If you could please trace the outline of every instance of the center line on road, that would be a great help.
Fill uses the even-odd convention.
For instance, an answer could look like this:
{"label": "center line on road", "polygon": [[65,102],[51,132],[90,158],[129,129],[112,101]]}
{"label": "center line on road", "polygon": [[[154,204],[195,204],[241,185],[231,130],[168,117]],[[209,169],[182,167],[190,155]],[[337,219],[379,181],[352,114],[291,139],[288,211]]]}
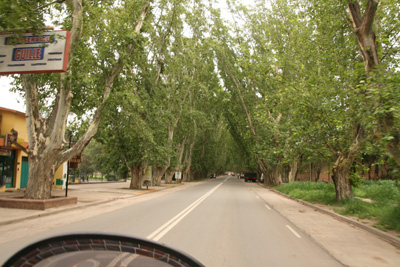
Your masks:
{"label": "center line on road", "polygon": [[294,230],[288,225],[285,226],[298,238],[301,238],[301,236]]}
{"label": "center line on road", "polygon": [[223,183],[220,183],[209,191],[177,215],[163,225],[155,231],[148,236],[146,237],[149,239],[153,239],[151,240],[158,241],[175,226],[186,216],[203,201],[209,196],[217,190]]}
{"label": "center line on road", "polygon": [[265,207],[269,210],[271,210],[271,208],[267,205],[265,203]]}
{"label": "center line on road", "polygon": [[111,267],[116,266],[117,263],[121,260],[127,256],[131,255],[129,254],[131,253],[123,252],[125,253],[121,253],[118,257],[115,257],[107,266],[107,267]]}

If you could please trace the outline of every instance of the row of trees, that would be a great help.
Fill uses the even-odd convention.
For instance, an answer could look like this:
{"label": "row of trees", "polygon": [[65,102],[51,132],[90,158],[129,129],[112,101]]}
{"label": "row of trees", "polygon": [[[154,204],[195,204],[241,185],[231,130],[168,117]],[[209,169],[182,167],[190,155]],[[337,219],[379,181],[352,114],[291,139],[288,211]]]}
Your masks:
{"label": "row of trees", "polygon": [[[289,181],[293,181],[297,172],[300,159],[307,163],[317,163],[333,166],[332,173],[338,201],[352,196],[350,177],[357,159],[381,159],[388,156],[399,164],[399,94],[397,90],[399,85],[399,5],[394,1],[299,1],[284,0],[271,3],[260,1],[254,10],[243,7],[231,7],[238,21],[234,26],[234,34],[226,35],[225,39],[216,39],[227,44],[218,59],[221,63],[220,71],[230,98],[238,104],[230,109],[233,114],[240,114],[239,109],[244,113],[236,118],[238,127],[234,130],[243,143],[247,142],[269,184],[278,184],[282,183],[281,172],[284,167],[290,167]],[[249,128],[248,132],[239,132],[245,127]]]}
{"label": "row of trees", "polygon": [[[356,158],[380,158],[388,154],[399,164],[399,95],[396,90],[399,84],[399,7],[395,0],[335,1],[295,1],[289,0],[255,1],[255,7],[247,7],[228,0],[231,19],[224,19],[211,1],[168,0],[68,1],[62,4],[47,5],[50,1],[1,1],[0,10],[7,11],[11,5],[13,12],[0,18],[0,27],[6,30],[19,29],[40,32],[44,27],[45,17],[55,25],[71,31],[72,41],[67,73],[16,76],[15,89],[25,94],[27,107],[30,173],[26,197],[43,199],[51,196],[52,177],[60,164],[85,148],[93,137],[101,146],[105,164],[125,164],[132,176],[131,188],[138,188],[147,165],[153,165],[157,184],[164,174],[168,182],[176,170],[183,171],[185,181],[236,166],[243,170],[258,169],[263,172],[268,184],[280,184],[282,168],[290,168],[289,180],[294,181],[300,162],[332,165],[338,200],[351,197],[350,173]],[[80,138],[74,147],[67,149],[65,140],[67,120]],[[16,11],[25,24],[13,20]]]}
{"label": "row of trees", "polygon": [[[185,180],[189,180],[196,174],[206,175],[210,172],[224,169],[229,160],[222,149],[229,141],[224,133],[225,129],[218,107],[220,86],[211,50],[204,29],[208,28],[206,16],[207,7],[200,1],[137,0],[115,1],[74,1],[41,1],[2,1],[0,7],[4,12],[0,23],[4,29],[18,34],[27,31],[39,33],[46,28],[45,21],[72,32],[67,73],[24,75],[15,77],[15,89],[26,96],[29,149],[22,148],[29,156],[29,179],[25,198],[44,199],[51,197],[52,177],[61,164],[83,150],[95,135],[103,150],[116,162],[124,162],[131,172],[132,179],[131,188],[138,188],[144,171],[150,163],[157,171],[157,183],[167,170],[167,180],[175,170],[183,170]],[[72,148],[67,148],[67,120],[79,139]],[[20,22],[14,19],[20,17]]]}

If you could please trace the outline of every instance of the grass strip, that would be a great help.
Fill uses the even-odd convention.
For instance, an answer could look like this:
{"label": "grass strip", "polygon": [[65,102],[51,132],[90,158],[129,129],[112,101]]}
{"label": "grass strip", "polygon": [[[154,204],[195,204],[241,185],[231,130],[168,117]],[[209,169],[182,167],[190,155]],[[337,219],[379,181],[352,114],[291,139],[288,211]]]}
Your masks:
{"label": "grass strip", "polygon": [[400,192],[398,182],[390,180],[379,180],[377,181],[362,181],[357,187],[353,188],[355,198],[339,202],[336,201],[335,189],[333,183],[315,182],[294,182],[281,185],[275,188],[279,191],[294,198],[300,199],[312,203],[320,203],[334,207],[335,212],[344,215],[348,215],[355,216],[361,219],[370,219],[378,221],[374,226],[382,230],[395,230],[400,231]]}

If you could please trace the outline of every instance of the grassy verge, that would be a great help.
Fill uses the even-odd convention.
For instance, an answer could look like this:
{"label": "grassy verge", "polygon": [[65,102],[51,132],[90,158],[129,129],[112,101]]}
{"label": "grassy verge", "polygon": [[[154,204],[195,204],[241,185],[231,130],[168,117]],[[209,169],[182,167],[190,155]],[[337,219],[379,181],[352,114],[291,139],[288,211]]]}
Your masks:
{"label": "grassy verge", "polygon": [[321,182],[297,182],[286,184],[276,187],[277,190],[294,198],[301,199],[308,202],[315,203],[320,203],[334,207],[335,212],[345,215],[350,215],[358,217],[362,219],[370,219],[376,221],[375,227],[384,230],[395,230],[400,231],[400,192],[398,184],[395,181],[385,180],[379,181],[362,181],[359,186],[353,189],[355,198],[340,202],[336,202],[335,191],[334,185]]}

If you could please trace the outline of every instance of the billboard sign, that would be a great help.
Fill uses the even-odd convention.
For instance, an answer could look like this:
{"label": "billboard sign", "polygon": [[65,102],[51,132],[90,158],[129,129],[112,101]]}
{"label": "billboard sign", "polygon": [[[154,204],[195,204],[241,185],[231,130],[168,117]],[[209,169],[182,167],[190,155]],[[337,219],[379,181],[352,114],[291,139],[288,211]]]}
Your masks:
{"label": "billboard sign", "polygon": [[4,34],[0,35],[0,74],[13,74],[34,73],[57,72],[65,72],[67,69],[68,56],[70,37],[70,31],[47,31],[40,35],[34,35],[31,33],[27,33],[20,36],[9,34]]}

